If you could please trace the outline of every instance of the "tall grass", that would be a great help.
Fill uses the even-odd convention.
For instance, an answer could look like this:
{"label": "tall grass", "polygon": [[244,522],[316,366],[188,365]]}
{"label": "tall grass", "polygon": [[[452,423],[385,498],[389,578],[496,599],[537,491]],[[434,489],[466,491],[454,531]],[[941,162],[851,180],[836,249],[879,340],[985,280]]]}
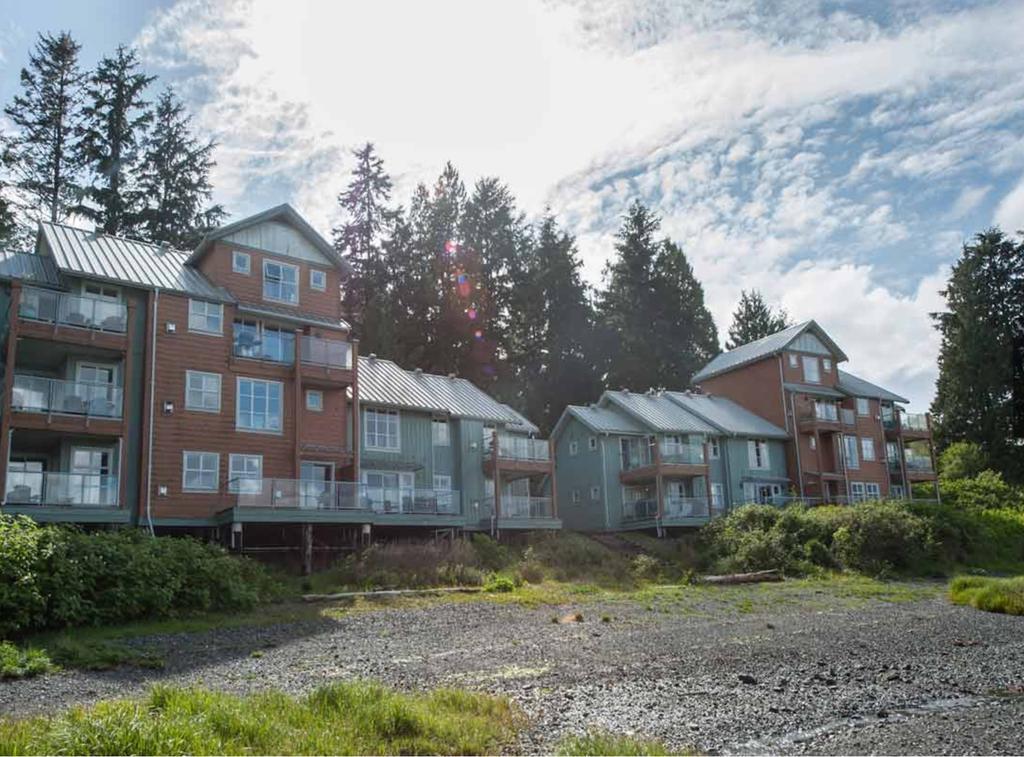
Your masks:
{"label": "tall grass", "polygon": [[456,690],[441,690],[425,694],[401,694],[372,683],[338,683],[318,690],[305,697],[295,698],[279,692],[264,692],[243,697],[205,690],[156,686],[142,701],[106,701],[87,708],[79,707],[60,715],[15,721],[0,721],[0,754],[71,754],[94,755],[123,754],[302,754],[495,754],[513,738],[520,719],[507,700]]}
{"label": "tall grass", "polygon": [[[560,741],[555,751],[556,755],[575,756],[600,755],[628,755],[657,756],[673,754],[660,740],[624,735],[595,730],[582,735],[569,735]],[[693,753],[688,751],[681,754]]]}
{"label": "tall grass", "polygon": [[1014,615],[1024,615],[1024,576],[1009,578],[1002,578],[971,576],[961,576],[951,581],[949,593],[951,599],[955,604],[968,605],[984,611]]}

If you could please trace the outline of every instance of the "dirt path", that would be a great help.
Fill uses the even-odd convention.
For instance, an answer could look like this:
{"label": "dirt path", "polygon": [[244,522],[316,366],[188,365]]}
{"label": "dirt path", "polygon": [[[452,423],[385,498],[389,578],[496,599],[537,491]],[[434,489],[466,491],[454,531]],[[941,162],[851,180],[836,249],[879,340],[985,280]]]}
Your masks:
{"label": "dirt path", "polygon": [[[519,702],[532,720],[519,745],[522,751],[546,751],[564,732],[596,727],[660,737],[675,749],[692,746],[704,751],[750,753],[1023,753],[1024,695],[995,696],[1024,690],[1024,620],[952,606],[934,591],[915,601],[887,602],[808,587],[724,587],[715,599],[691,597],[683,590],[650,598],[533,609],[478,601],[352,614],[308,623],[150,638],[137,642],[161,647],[169,662],[165,671],[70,672],[0,685],[0,714],[19,716],[142,691],[153,682],[204,685],[243,693],[269,686],[300,693],[335,679],[374,678],[399,687],[461,686],[505,694]],[[558,625],[551,620],[574,609],[584,613],[583,623]]]}

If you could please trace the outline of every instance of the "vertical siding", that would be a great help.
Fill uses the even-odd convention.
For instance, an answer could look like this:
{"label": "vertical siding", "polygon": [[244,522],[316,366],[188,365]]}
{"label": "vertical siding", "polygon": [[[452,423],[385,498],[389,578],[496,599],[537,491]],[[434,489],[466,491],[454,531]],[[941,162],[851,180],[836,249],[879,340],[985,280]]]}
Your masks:
{"label": "vertical siding", "polygon": [[490,511],[485,505],[485,478],[483,468],[483,423],[477,420],[459,419],[451,422],[458,427],[458,446],[452,448],[458,451],[457,465],[459,469],[458,485],[462,492],[463,511],[467,524],[476,525],[479,520],[490,517]]}
{"label": "vertical siding", "polygon": [[123,442],[126,446],[126,489],[121,493],[122,505],[128,508],[132,515],[132,522],[138,520],[143,441],[142,437],[143,417],[147,408],[145,402],[145,378],[149,336],[146,332],[148,295],[142,290],[124,289],[126,299],[134,305],[132,320],[130,327],[131,340],[130,347],[130,385],[124,387],[126,406],[124,410],[127,420],[127,434]]}
{"label": "vertical siding", "polygon": [[[365,443],[365,416],[362,422],[363,433],[360,442],[363,461],[362,467],[366,470],[408,470],[410,464],[415,464],[415,486],[423,488],[432,487],[433,451],[430,415],[402,409],[399,413],[400,433],[400,449],[394,452],[368,449]],[[366,405],[361,410],[365,413]]]}
{"label": "vertical siding", "polygon": [[[565,528],[573,530],[605,530],[606,505],[611,512],[611,497],[616,496],[615,487],[618,482],[618,476],[608,480],[608,491],[604,490],[602,472],[602,447],[608,443],[608,437],[597,435],[573,417],[564,424],[555,445],[556,478],[558,489],[557,493],[559,514]],[[601,494],[596,501],[591,498],[591,488],[597,486]],[[569,446],[574,440],[577,444],[578,450],[576,456],[570,455]],[[589,446],[590,437],[597,437],[598,447],[592,451]],[[580,501],[574,504],[572,494],[573,490],[579,490]]]}
{"label": "vertical siding", "polygon": [[[782,478],[787,475],[785,442],[778,440],[768,440],[769,458],[769,468],[765,470],[754,470],[750,468],[748,453],[748,437],[738,437],[723,440],[723,457],[728,449],[729,485],[725,493],[727,504],[736,505],[744,503],[743,483],[744,479],[761,477],[774,478]],[[788,486],[783,484],[783,494],[787,493]]]}

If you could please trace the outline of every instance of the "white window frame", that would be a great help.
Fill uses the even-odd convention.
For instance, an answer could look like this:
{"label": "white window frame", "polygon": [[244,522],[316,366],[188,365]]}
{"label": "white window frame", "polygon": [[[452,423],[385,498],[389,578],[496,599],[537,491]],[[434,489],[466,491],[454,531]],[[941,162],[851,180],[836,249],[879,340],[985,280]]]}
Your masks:
{"label": "white window frame", "polygon": [[797,368],[799,364],[799,356],[795,353],[788,353],[789,361],[789,366],[792,368]]}
{"label": "white window frame", "polygon": [[[186,450],[182,451],[182,492],[193,492],[216,493],[219,489],[219,466],[220,454],[216,452]],[[201,486],[191,488],[187,483],[189,471],[199,472],[200,477],[211,472],[210,468],[204,464],[204,459],[207,463],[211,457],[215,463],[212,469],[215,477],[213,487]],[[189,467],[189,456],[198,456],[199,467]]]}
{"label": "white window frame", "polygon": [[[363,427],[364,444],[366,449],[379,451],[396,452],[401,450],[401,432],[400,411],[393,409],[368,407],[364,408]],[[383,436],[376,431],[378,421],[376,416],[382,416],[386,418],[385,425],[385,441],[389,441],[391,436],[389,427],[393,418],[394,428],[394,445],[383,445],[376,443],[371,443],[371,431],[369,419],[372,413],[374,417],[374,441],[378,442]]]}
{"label": "white window frame", "polygon": [[[847,469],[859,470],[860,466],[859,453],[859,444],[858,437],[851,435],[843,435],[843,448],[844,462]],[[853,454],[851,460],[851,449]]]}
{"label": "white window frame", "polygon": [[[433,446],[446,447],[451,447],[451,440],[450,425],[447,419],[441,418],[433,418],[431,425],[431,437]],[[443,429],[443,434],[440,430]]]}
{"label": "white window frame", "polygon": [[809,436],[809,448],[812,450],[816,450],[816,438],[812,435],[813,436]]}
{"label": "white window frame", "polygon": [[577,504],[581,503],[581,495],[579,489],[571,489],[571,499],[572,503]]}
{"label": "white window frame", "polygon": [[720,445],[718,437],[711,437],[708,441],[708,447],[709,459],[720,459]]}
{"label": "white window frame", "polygon": [[[185,390],[185,410],[219,414],[222,406],[222,377],[221,373],[201,371],[188,369],[186,373]],[[214,378],[216,382],[216,406],[212,407],[205,404],[205,399],[215,391],[206,387],[206,379]],[[193,390],[201,395],[202,402],[198,406],[190,401]],[[200,387],[196,388],[192,387],[192,381],[197,378],[202,380]]]}
{"label": "white window frame", "polygon": [[[818,356],[808,355],[803,355],[801,361],[803,377],[805,383],[814,384],[821,384],[821,368]],[[808,366],[814,366],[813,371],[808,371]],[[810,372],[814,374],[813,379],[810,375]]]}
{"label": "white window frame", "polygon": [[870,402],[868,398],[857,397],[855,400],[856,414],[859,416],[870,416]]}
{"label": "white window frame", "polygon": [[591,451],[596,451],[598,447],[597,438],[596,436],[590,436],[588,439],[588,449]]}
{"label": "white window frame", "polygon": [[[224,316],[222,303],[216,303],[205,300],[190,299],[188,313],[188,328],[190,332],[208,335],[215,335],[219,336],[223,335]],[[211,315],[209,310],[212,307],[217,309],[217,314],[218,328],[215,330],[207,327],[207,322]],[[202,314],[195,312],[198,305],[202,305],[204,311]],[[196,324],[194,319],[202,319],[202,326]]]}
{"label": "white window frame", "polygon": [[768,470],[770,467],[770,455],[768,445],[766,440],[758,439],[752,439],[748,441],[748,464],[751,470]]}
{"label": "white window frame", "polygon": [[[323,412],[324,407],[323,403],[324,399],[324,395],[322,390],[310,389],[305,392],[305,405],[307,410],[314,412]],[[315,397],[317,398],[316,402],[311,403],[311,399]]]}
{"label": "white window frame", "polygon": [[[255,433],[281,434],[284,426],[284,390],[282,382],[242,376],[237,376],[236,381],[236,430]],[[276,387],[279,404],[277,416],[278,426],[251,427],[242,425],[241,419],[242,413],[242,388],[243,382],[250,382],[254,385],[259,384],[265,385],[266,389],[265,395],[266,401],[262,414],[269,420],[271,416],[270,407],[271,388]],[[255,418],[256,410],[254,405],[251,413]],[[255,403],[255,391],[253,391],[253,400]]]}
{"label": "white window frame", "polygon": [[436,490],[449,492],[452,491],[452,476],[448,474],[433,474],[433,489]]}
{"label": "white window frame", "polygon": [[865,486],[864,482],[852,481],[850,483],[850,499],[854,502],[859,502],[865,500]]}
{"label": "white window frame", "polygon": [[[264,300],[290,305],[299,305],[299,280],[300,270],[298,266],[291,264],[264,258],[263,265],[262,295]],[[294,300],[285,298],[279,298],[268,295],[267,291],[268,277],[267,270],[269,266],[277,266],[283,271],[288,269],[294,272]],[[279,282],[283,287],[285,283],[283,274]]]}
{"label": "white window frame", "polygon": [[[327,287],[327,272],[321,269],[314,268],[310,268],[309,273],[309,285],[311,290],[325,292]],[[323,281],[319,285],[315,283],[315,278],[319,278]]]}
{"label": "white window frame", "polygon": [[871,462],[876,461],[877,457],[873,438],[869,437],[862,437],[860,441],[861,447],[860,454],[862,460]]}
{"label": "white window frame", "polygon": [[724,506],[724,487],[722,483],[711,483],[711,506],[720,508]]}
{"label": "white window frame", "polygon": [[[232,453],[229,456],[228,491],[238,493],[261,493],[263,485],[263,456],[256,454]],[[248,469],[248,462],[257,461],[257,475],[251,475]],[[241,485],[241,480],[256,481],[256,485]],[[241,472],[235,469],[240,466]]]}
{"label": "white window frame", "polygon": [[904,488],[902,484],[894,484],[890,486],[890,497],[896,499],[901,499],[905,498]]}
{"label": "white window frame", "polygon": [[599,486],[590,486],[590,499],[595,502],[600,501],[601,497],[601,492]]}
{"label": "white window frame", "polygon": [[865,482],[864,485],[865,498],[869,500],[876,500],[881,499],[881,488],[879,482]]}
{"label": "white window frame", "polygon": [[831,359],[827,358],[822,358],[822,371],[826,373],[830,373],[832,369],[832,363]]}
{"label": "white window frame", "polygon": [[569,443],[569,452],[570,456],[576,456],[578,453],[578,441],[572,439]]}
{"label": "white window frame", "polygon": [[[232,250],[232,272],[244,275],[251,275],[251,254],[240,250]],[[244,261],[244,265],[240,265],[240,261]]]}

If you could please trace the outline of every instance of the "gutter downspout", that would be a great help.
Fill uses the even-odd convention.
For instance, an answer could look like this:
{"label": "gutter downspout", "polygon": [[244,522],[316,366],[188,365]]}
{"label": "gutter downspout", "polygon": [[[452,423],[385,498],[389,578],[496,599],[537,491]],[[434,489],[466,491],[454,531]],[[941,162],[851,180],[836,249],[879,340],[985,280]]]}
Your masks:
{"label": "gutter downspout", "polygon": [[146,517],[151,536],[155,536],[151,510],[152,488],[153,449],[154,433],[154,409],[156,401],[155,392],[156,350],[158,311],[160,290],[158,286],[155,290],[151,331],[150,380],[148,391],[150,398],[147,449],[147,480],[146,503]]}
{"label": "gutter downspout", "polygon": [[[805,499],[804,479],[800,454],[800,435],[798,431],[795,416],[795,407],[794,396],[791,392],[790,397],[790,407],[793,415],[794,429],[793,434],[795,445],[799,491],[801,500]],[[819,484],[824,492],[823,482],[821,478],[821,471],[819,470]]]}
{"label": "gutter downspout", "polygon": [[610,531],[610,519],[608,507],[608,494],[607,479],[606,456],[606,447],[609,437],[605,434],[601,444],[602,481],[605,529]]}

